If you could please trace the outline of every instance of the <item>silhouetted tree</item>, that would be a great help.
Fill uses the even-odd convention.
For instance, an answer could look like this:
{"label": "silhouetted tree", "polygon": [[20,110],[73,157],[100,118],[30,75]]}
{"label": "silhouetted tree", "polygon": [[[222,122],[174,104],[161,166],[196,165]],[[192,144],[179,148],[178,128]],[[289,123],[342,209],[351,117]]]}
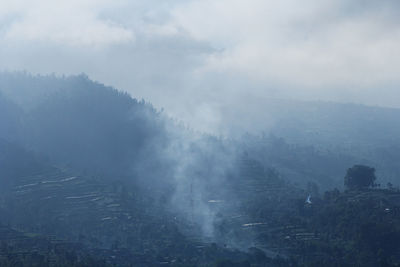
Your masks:
{"label": "silhouetted tree", "polygon": [[354,165],[353,167],[348,169],[345,177],[344,178],[344,182],[345,186],[349,189],[360,189],[367,188],[375,186],[374,182],[376,179],[375,173],[375,169],[371,167],[363,165]]}

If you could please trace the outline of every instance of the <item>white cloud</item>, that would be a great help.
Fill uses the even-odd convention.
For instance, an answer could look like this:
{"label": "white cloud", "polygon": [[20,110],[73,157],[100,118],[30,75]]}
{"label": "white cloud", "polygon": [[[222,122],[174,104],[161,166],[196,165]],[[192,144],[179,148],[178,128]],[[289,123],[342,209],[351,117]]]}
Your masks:
{"label": "white cloud", "polygon": [[247,113],[249,108],[246,101],[254,103],[251,114],[261,114],[263,98],[272,96],[375,104],[400,107],[400,77],[397,72],[400,67],[400,2],[396,0],[325,0],[279,0],[60,0],[0,0],[0,69],[14,70],[23,69],[35,73],[48,73],[73,74],[86,72],[91,78],[130,92],[134,97],[146,99],[177,117],[191,122],[194,127],[206,130],[215,129],[226,120],[225,114],[237,109]]}
{"label": "white cloud", "polygon": [[388,82],[400,82],[400,77],[397,72],[400,67],[400,32],[397,19],[395,19],[383,3],[380,8],[375,6],[373,10],[363,7],[363,2],[359,1],[355,11],[351,12],[351,6],[343,1],[328,1],[308,0],[304,1],[288,0],[277,1],[255,0],[204,0],[194,1],[173,10],[174,18],[173,23],[185,29],[195,38],[207,41],[224,50],[220,53],[211,55],[203,71],[208,72],[234,73],[238,72],[265,83],[279,84],[283,87],[296,87],[300,90],[318,90],[324,92],[335,87],[352,87],[358,89],[383,86]]}
{"label": "white cloud", "polygon": [[1,1],[2,9],[0,16],[14,16],[14,19],[4,33],[3,39],[6,41],[19,42],[53,42],[62,45],[67,45],[78,46],[82,45],[89,46],[100,46],[118,43],[129,42],[134,40],[134,33],[130,30],[110,20],[103,20],[99,18],[99,14],[105,9],[118,6],[122,3],[119,1],[102,1],[86,0],[52,1],[48,0],[30,1],[20,1]]}

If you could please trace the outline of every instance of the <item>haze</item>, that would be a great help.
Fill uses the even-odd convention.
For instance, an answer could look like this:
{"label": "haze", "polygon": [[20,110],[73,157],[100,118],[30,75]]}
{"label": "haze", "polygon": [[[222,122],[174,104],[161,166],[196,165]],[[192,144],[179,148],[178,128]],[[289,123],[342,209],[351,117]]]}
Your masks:
{"label": "haze", "polygon": [[259,118],[267,99],[274,98],[301,100],[318,100],[395,107],[400,107],[399,83],[400,51],[399,2],[387,0],[380,1],[360,0],[353,1],[333,0],[324,1],[310,0],[302,1],[220,0],[184,1],[176,0],[154,1],[101,0],[57,1],[44,0],[32,1],[10,1],[0,0],[0,69],[8,71],[25,70],[32,73],[64,75],[86,73],[90,78],[128,92],[134,97],[149,101],[159,109],[164,108],[168,114],[197,130],[221,134],[230,134],[232,128],[240,132],[250,130],[248,125],[236,122],[234,118],[238,116],[256,121],[263,120],[265,125],[253,130],[261,130],[269,125],[265,117]]}
{"label": "haze", "polygon": [[268,0],[61,0],[0,0],[0,266],[177,266],[253,267],[336,266],[400,266],[400,75],[400,2],[385,0],[272,1]]}

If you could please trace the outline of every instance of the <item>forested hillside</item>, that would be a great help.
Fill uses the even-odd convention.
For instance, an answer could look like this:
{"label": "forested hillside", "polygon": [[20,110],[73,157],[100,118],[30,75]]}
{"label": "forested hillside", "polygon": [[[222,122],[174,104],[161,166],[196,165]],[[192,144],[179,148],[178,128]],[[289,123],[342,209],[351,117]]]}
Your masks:
{"label": "forested hillside", "polygon": [[[19,263],[27,267],[29,261],[43,266],[71,265],[80,266],[160,266],[319,266],[323,264],[329,266],[376,266],[382,264],[394,265],[400,263],[397,249],[388,249],[383,243],[388,230],[395,237],[389,242],[397,243],[399,213],[391,212],[399,207],[397,152],[394,146],[396,129],[380,137],[376,129],[369,134],[364,128],[369,123],[361,119],[367,112],[387,117],[382,127],[397,120],[396,111],[354,106],[349,107],[350,114],[343,123],[365,133],[361,140],[344,128],[341,136],[334,133],[330,139],[331,124],[312,119],[312,125],[319,125],[324,137],[314,139],[316,143],[295,140],[306,140],[301,131],[297,137],[286,135],[284,129],[258,136],[248,134],[238,138],[217,137],[185,128],[143,100],[139,101],[127,94],[90,80],[84,75],[67,77],[45,76],[33,76],[23,73],[1,73],[0,78],[0,238],[1,243],[0,262],[10,266]],[[347,169],[355,164],[365,164],[377,167],[378,183],[382,182],[381,188],[386,187],[386,181],[393,182],[389,189],[349,190],[341,194],[335,187],[343,189],[343,178]],[[347,138],[353,141],[361,150],[347,151],[331,147]],[[362,218],[367,231],[354,229],[348,234],[346,229],[360,223],[357,218]],[[369,156],[364,141],[383,153]],[[360,214],[356,219],[347,217],[349,212]],[[367,235],[368,229],[378,232],[375,237]],[[320,109],[332,110],[334,103]],[[388,174],[383,180],[380,173]],[[360,255],[353,255],[354,251],[360,251]],[[332,262],[332,254],[338,259]],[[300,122],[307,117],[294,120]],[[375,256],[366,257],[362,253]]]}

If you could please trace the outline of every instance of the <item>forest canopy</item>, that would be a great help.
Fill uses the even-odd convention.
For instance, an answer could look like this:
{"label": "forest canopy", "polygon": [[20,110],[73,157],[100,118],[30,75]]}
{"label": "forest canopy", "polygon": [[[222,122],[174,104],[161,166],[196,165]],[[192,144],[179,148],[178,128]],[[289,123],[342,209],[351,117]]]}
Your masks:
{"label": "forest canopy", "polygon": [[376,178],[375,173],[375,168],[363,165],[354,165],[354,166],[348,169],[346,175],[344,179],[345,186],[350,190],[355,189],[361,189],[365,188],[374,187]]}

